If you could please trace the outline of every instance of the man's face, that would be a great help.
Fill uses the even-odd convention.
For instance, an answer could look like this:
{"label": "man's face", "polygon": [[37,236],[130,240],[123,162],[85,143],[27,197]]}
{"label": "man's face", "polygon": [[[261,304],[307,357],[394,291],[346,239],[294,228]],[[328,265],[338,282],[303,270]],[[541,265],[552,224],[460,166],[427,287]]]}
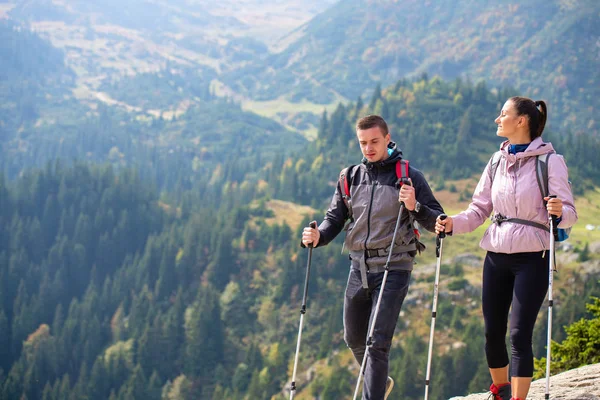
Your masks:
{"label": "man's face", "polygon": [[388,157],[387,147],[390,141],[390,134],[384,135],[379,127],[377,126],[364,130],[357,130],[357,136],[363,156],[370,162],[376,162],[384,160]]}

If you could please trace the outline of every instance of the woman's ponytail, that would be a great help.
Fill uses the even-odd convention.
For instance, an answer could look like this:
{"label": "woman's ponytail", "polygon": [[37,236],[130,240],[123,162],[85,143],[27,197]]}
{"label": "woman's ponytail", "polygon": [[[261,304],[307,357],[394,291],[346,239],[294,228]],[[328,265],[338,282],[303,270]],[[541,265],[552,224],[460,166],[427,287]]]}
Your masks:
{"label": "woman's ponytail", "polygon": [[[530,132],[532,135],[532,140],[542,135],[543,130],[544,130],[547,118],[547,107],[545,102],[541,100],[537,100],[539,101],[535,101],[535,105],[539,112],[539,118],[536,131],[534,131],[530,125]],[[533,135],[535,132],[535,138]],[[531,119],[530,124],[531,126]]]}
{"label": "woman's ponytail", "polygon": [[531,140],[541,136],[545,127],[547,119],[547,104],[542,100],[534,101],[528,98],[519,96],[510,98],[519,116],[523,115],[527,115],[529,124],[529,128]]}

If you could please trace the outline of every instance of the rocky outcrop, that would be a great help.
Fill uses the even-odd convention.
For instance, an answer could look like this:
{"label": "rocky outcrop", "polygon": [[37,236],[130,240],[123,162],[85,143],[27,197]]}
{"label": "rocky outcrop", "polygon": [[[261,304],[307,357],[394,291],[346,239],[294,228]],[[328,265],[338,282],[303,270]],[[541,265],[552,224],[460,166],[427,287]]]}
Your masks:
{"label": "rocky outcrop", "polygon": [[[600,364],[593,364],[568,371],[552,376],[550,380],[550,399],[555,400],[600,400]],[[541,400],[545,398],[545,390],[546,382],[544,378],[533,382],[527,400]],[[487,393],[472,394],[465,397],[454,397],[450,400],[483,400],[488,398],[489,392]]]}

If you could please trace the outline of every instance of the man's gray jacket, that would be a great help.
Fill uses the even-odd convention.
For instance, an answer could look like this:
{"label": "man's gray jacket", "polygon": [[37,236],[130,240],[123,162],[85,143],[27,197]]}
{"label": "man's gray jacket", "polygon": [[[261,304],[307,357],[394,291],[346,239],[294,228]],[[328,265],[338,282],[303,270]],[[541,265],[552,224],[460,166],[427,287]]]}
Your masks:
{"label": "man's gray jacket", "polygon": [[[336,237],[344,228],[346,221],[350,219],[347,229],[345,247],[349,250],[353,268],[381,273],[386,262],[400,206],[398,199],[399,191],[396,164],[402,157],[402,153],[391,143],[391,155],[383,161],[371,163],[365,160],[360,164],[346,169],[348,186],[350,191],[349,210],[344,199],[343,181],[338,180],[337,186],[324,220],[319,226],[320,238],[317,247],[326,245]],[[409,166],[409,176],[415,189],[416,199],[421,205],[418,212],[405,210],[402,217],[390,263],[390,269],[412,270],[413,261],[420,244],[415,234],[413,221],[417,221],[420,227],[433,232],[436,218],[443,210],[420,171]]]}

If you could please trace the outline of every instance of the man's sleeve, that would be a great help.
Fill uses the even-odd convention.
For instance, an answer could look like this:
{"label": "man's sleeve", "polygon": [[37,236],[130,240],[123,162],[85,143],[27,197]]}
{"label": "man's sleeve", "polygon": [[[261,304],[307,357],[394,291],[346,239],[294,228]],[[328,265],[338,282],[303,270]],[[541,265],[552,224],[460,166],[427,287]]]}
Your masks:
{"label": "man's sleeve", "polygon": [[422,173],[418,170],[410,168],[410,175],[416,194],[416,199],[421,205],[419,212],[412,212],[414,219],[425,229],[431,232],[435,232],[435,222],[438,216],[444,212],[442,207],[434,196],[431,189]]}
{"label": "man's sleeve", "polygon": [[[343,229],[346,221],[349,217],[349,211],[344,201],[340,181],[338,180],[335,191],[323,221],[319,226],[320,238],[316,247],[324,246],[331,242]],[[305,247],[303,243],[301,247]]]}

